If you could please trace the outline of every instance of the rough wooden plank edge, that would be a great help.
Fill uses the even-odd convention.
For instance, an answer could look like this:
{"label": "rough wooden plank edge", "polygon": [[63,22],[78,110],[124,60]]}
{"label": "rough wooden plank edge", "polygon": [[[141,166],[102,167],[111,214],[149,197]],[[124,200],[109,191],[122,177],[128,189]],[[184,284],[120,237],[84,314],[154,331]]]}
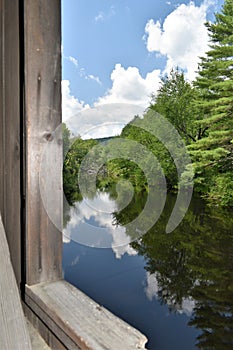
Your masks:
{"label": "rough wooden plank edge", "polygon": [[[62,333],[66,333],[66,338],[71,339],[80,349],[97,350],[109,349],[114,350],[125,349],[123,350],[144,349],[147,339],[144,335],[110,312],[106,309],[95,302],[79,290],[65,281],[61,280],[56,282],[39,284],[31,287],[26,286],[26,301],[31,302],[31,308],[33,307],[32,300],[34,304],[34,307],[43,311],[48,320],[52,320],[55,325],[52,330],[55,332],[61,330],[60,336],[64,337]],[[64,345],[69,348],[65,338],[63,338]],[[58,339],[60,335],[55,333]]]}
{"label": "rough wooden plank edge", "polygon": [[31,344],[29,335],[21,303],[19,292],[11,263],[9,250],[1,217],[0,218],[0,291],[0,349],[9,350],[27,350],[31,349]]}
{"label": "rough wooden plank edge", "polygon": [[49,347],[50,349],[55,350],[68,350],[68,349],[55,335],[48,326],[48,324],[45,324],[39,316],[39,315],[32,311],[30,307],[24,303],[23,304],[23,308],[27,319],[41,336]]}
{"label": "rough wooden plank edge", "polygon": [[51,350],[51,349],[40,335],[38,331],[37,331],[29,320],[30,319],[26,319],[27,327],[29,331],[30,338],[31,340],[32,350]]}
{"label": "rough wooden plank edge", "polygon": [[55,350],[63,350],[67,349],[78,350],[82,349],[76,344],[73,341],[66,332],[60,325],[58,325],[54,318],[49,316],[46,310],[42,309],[37,303],[34,298],[33,298],[25,294],[25,303],[24,308],[26,316],[43,338],[50,347]]}

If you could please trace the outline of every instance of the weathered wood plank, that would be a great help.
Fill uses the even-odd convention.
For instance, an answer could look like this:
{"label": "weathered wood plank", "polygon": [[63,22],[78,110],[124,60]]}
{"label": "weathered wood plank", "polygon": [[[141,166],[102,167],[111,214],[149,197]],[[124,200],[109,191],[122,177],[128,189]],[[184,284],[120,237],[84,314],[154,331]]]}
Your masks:
{"label": "weathered wood plank", "polygon": [[31,349],[31,345],[28,330],[23,312],[18,289],[11,263],[9,250],[1,217],[0,218],[0,349],[9,350],[27,350]]}
{"label": "weathered wood plank", "polygon": [[[27,180],[26,189],[26,243],[27,247],[26,268],[26,279],[29,286],[44,281],[50,281],[60,279],[62,275],[62,235],[58,228],[53,225],[46,210],[44,203],[50,201],[50,210],[55,213],[61,228],[62,216],[62,145],[61,138],[54,140],[54,132],[61,122],[61,21],[61,7],[60,0],[25,0],[24,16],[25,20],[25,103],[26,125],[26,176]],[[52,160],[45,165],[42,182],[48,182],[46,197],[42,201],[40,183],[40,169],[44,162],[43,155],[46,148],[52,145],[49,157]]]}
{"label": "weathered wood plank", "polygon": [[44,340],[33,326],[31,322],[30,323],[28,319],[27,318],[26,322],[30,337],[32,350],[51,350],[51,349],[46,343]]}
{"label": "weathered wood plank", "polygon": [[58,350],[66,350],[68,349],[81,350],[63,330],[55,323],[53,319],[36,304],[33,299],[26,295],[26,300],[27,304],[23,304],[24,308],[25,315],[49,346],[51,349]]}
{"label": "weathered wood plank", "polygon": [[[54,332],[59,332],[58,336],[67,348],[71,349],[84,349],[101,350],[106,349],[117,350],[122,349],[126,350],[139,349],[145,349],[146,337],[138,331],[96,303],[83,293],[65,281],[58,281],[51,283],[45,283],[26,288],[26,301],[32,307],[37,308],[37,314],[41,313],[40,317],[46,318],[55,323]],[[67,342],[67,336],[77,347],[71,347]]]}
{"label": "weathered wood plank", "polygon": [[3,79],[4,73],[3,67],[4,57],[4,52],[3,45],[4,47],[3,34],[3,25],[4,21],[3,0],[0,0],[0,54],[0,213],[4,214],[3,213],[4,207],[4,153],[5,155],[4,146],[4,139],[5,141],[4,133],[4,129],[5,131],[3,117],[5,115],[4,110],[4,83]]}
{"label": "weathered wood plank", "polygon": [[1,95],[0,99],[1,105],[0,111],[1,143],[0,149],[1,155],[0,173],[1,205],[2,218],[6,232],[8,242],[13,266],[18,284],[19,286],[21,279],[21,236],[20,213],[20,119],[20,89],[19,58],[19,12],[18,1],[12,0],[0,0],[1,15],[0,13],[1,20],[0,33],[1,38],[0,51],[0,64],[1,70],[0,79]]}

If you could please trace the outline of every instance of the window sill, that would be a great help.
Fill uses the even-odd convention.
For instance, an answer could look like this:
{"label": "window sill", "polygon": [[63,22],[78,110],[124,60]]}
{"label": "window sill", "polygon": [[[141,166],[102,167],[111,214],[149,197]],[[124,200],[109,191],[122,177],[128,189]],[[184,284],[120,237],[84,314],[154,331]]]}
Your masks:
{"label": "window sill", "polygon": [[122,349],[126,350],[137,349],[145,349],[147,338],[137,330],[95,302],[79,290],[62,279],[61,281],[47,283],[43,283],[32,286],[26,286],[26,290],[25,301],[27,305],[42,321],[46,326],[65,347],[69,349],[90,349],[95,350],[106,349],[117,350]]}

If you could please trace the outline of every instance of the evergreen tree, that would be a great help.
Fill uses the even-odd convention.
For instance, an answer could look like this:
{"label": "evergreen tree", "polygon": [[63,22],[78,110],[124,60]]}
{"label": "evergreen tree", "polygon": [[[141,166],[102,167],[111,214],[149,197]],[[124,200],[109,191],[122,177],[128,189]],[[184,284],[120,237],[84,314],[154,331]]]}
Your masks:
{"label": "evergreen tree", "polygon": [[209,196],[220,201],[227,205],[233,205],[233,177],[232,173],[233,167],[233,65],[233,0],[226,0],[223,6],[221,13],[217,14],[215,22],[206,24],[210,35],[210,49],[207,53],[206,57],[202,58],[199,69],[199,74],[195,83],[198,90],[198,95],[197,104],[199,112],[202,118],[198,123],[206,132],[205,137],[190,146],[191,153],[195,162],[195,165],[197,178],[196,182],[200,191],[204,192],[208,192]]}

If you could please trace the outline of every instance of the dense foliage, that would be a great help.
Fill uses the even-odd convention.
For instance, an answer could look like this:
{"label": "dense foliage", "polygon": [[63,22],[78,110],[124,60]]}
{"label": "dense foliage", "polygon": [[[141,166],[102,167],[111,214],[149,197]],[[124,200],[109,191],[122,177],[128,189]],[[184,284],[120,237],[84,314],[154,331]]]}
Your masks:
{"label": "dense foliage", "polygon": [[199,74],[195,83],[195,87],[198,92],[196,103],[197,109],[201,118],[199,125],[206,129],[206,133],[205,137],[190,146],[190,151],[192,155],[196,172],[196,189],[203,193],[207,193],[208,197],[224,205],[233,205],[233,104],[233,0],[226,0],[221,13],[216,15],[216,21],[212,24],[207,24],[211,40],[211,45],[206,57],[202,59],[199,70]]}
{"label": "dense foliage", "polygon": [[191,141],[195,141],[202,136],[203,133],[200,129],[195,122],[196,118],[195,110],[193,107],[193,103],[195,95],[195,90],[190,83],[186,81],[183,73],[178,70],[178,67],[176,70],[172,70],[169,75],[162,78],[162,84],[156,95],[153,94],[151,102],[150,109],[154,110],[160,114],[165,117],[173,124],[180,134],[185,140],[188,145]]}
{"label": "dense foliage", "polygon": [[70,133],[68,129],[64,123],[63,125],[63,153],[64,157],[63,168],[63,189],[66,196],[67,201],[71,204],[74,202],[82,199],[79,189],[78,182],[79,171],[81,163],[85,156],[98,142],[94,140],[83,140],[79,137],[70,140]]}

